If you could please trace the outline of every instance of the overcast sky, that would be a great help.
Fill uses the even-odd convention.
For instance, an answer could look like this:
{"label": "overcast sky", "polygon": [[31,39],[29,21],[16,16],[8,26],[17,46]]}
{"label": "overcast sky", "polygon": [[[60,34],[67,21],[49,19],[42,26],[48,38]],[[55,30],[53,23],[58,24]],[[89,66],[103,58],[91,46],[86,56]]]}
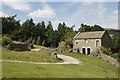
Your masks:
{"label": "overcast sky", "polygon": [[17,0],[11,0],[15,2],[2,2],[2,9],[0,9],[0,17],[3,16],[11,16],[17,14],[17,16],[16,18],[22,22],[23,22],[27,19],[33,18],[33,19],[35,23],[43,21],[45,21],[46,25],[48,22],[49,21],[51,21],[54,28],[55,30],[57,27],[59,22],[64,22],[69,26],[75,25],[75,29],[77,29],[79,28],[81,23],[87,24],[93,26],[91,25],[97,24],[105,28],[118,28],[118,2],[20,2]]}

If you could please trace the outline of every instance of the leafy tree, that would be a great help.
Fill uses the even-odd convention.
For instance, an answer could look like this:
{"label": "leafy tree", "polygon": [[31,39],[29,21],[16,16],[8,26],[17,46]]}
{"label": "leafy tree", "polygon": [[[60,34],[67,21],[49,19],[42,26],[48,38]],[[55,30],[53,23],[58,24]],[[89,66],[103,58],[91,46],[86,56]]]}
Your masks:
{"label": "leafy tree", "polygon": [[104,31],[104,27],[103,29],[102,27],[98,25],[90,26],[82,23],[80,28],[79,29],[80,32],[84,32],[95,31]]}
{"label": "leafy tree", "polygon": [[12,35],[15,30],[19,29],[20,25],[20,20],[16,21],[18,20],[15,20],[15,17],[18,15],[13,15],[15,16],[5,17],[1,17],[0,19],[2,19],[2,33],[3,35],[6,34]]}
{"label": "leafy tree", "polygon": [[91,30],[90,26],[86,25],[85,25],[82,23],[80,28],[79,29],[80,32],[86,32],[91,31]]}
{"label": "leafy tree", "polygon": [[113,54],[111,50],[109,48],[101,47],[100,49],[102,52],[103,53],[110,56]]}
{"label": "leafy tree", "polygon": [[120,50],[120,33],[116,34],[115,34],[112,36],[113,48],[112,48],[114,52],[119,52]]}
{"label": "leafy tree", "polygon": [[6,46],[13,41],[12,40],[10,37],[11,36],[6,35],[5,34],[2,38],[2,45],[4,46]]}
{"label": "leafy tree", "polygon": [[36,42],[37,45],[41,45],[41,40],[39,35],[38,38]]}
{"label": "leafy tree", "polygon": [[42,43],[42,46],[46,46],[46,41],[45,39]]}
{"label": "leafy tree", "polygon": [[23,32],[25,36],[24,35],[25,39],[29,39],[30,37],[34,37],[35,35],[34,34],[35,30],[34,32],[35,28],[34,30],[35,26],[35,23],[34,25],[33,19],[27,19],[22,25],[22,32]]}
{"label": "leafy tree", "polygon": [[63,41],[64,40],[64,36],[66,33],[68,29],[68,28],[64,22],[62,23],[64,24],[59,23],[58,28],[58,32],[60,39],[59,37],[60,41]]}
{"label": "leafy tree", "polygon": [[46,39],[46,43],[48,47],[54,47],[54,44],[53,46],[54,42],[54,36],[53,38],[54,34],[54,31],[52,25],[52,24],[49,20],[49,22],[46,29],[46,34],[47,38]]}
{"label": "leafy tree", "polygon": [[[36,25],[34,22],[32,18],[31,19],[27,19],[26,21],[22,23],[22,25],[20,24],[20,20],[16,21],[18,20],[15,19],[16,15],[9,17],[1,17],[0,19],[2,19],[3,28],[2,29],[3,35],[7,35],[6,34],[10,35],[13,40],[18,41],[27,42],[36,44],[41,45],[43,45],[47,47],[57,47],[59,42],[64,41],[69,45],[72,46],[72,39],[73,37],[76,33],[77,32],[73,30],[74,26],[74,24],[72,27],[68,27],[63,21],[63,23],[59,23],[58,25],[58,29],[57,30],[53,30],[52,22],[50,21],[49,21],[47,26],[45,26],[45,22],[44,21],[40,22],[39,21]],[[84,32],[91,31],[95,31],[104,30],[103,28],[98,25],[90,26],[82,23],[80,28],[79,31]]]}
{"label": "leafy tree", "polygon": [[91,31],[104,31],[104,27],[103,29],[102,27],[98,25],[95,25],[91,27]]}
{"label": "leafy tree", "polygon": [[41,26],[39,28],[40,34],[41,44],[42,46],[42,42],[46,39],[46,32],[45,23],[46,22],[42,21]]}
{"label": "leafy tree", "polygon": [[70,46],[72,49],[73,45],[73,41],[72,43],[73,39],[73,38],[76,34],[76,32],[74,31],[68,31],[64,37],[65,39],[66,44]]}
{"label": "leafy tree", "polygon": [[46,29],[48,31],[49,30],[53,30],[52,24],[51,21],[49,21]]}
{"label": "leafy tree", "polygon": [[[33,36],[40,39],[39,42],[40,40],[39,45],[42,45],[43,40],[47,39],[46,38],[46,36],[45,31],[46,33],[45,25],[44,21],[37,23],[36,27],[35,25],[35,30],[34,34],[36,34]],[[39,36],[39,37],[38,38],[38,36]]]}
{"label": "leafy tree", "polygon": [[58,32],[56,29],[53,34],[53,44],[50,46],[54,47],[58,47],[58,43],[60,42],[59,38],[60,40]]}

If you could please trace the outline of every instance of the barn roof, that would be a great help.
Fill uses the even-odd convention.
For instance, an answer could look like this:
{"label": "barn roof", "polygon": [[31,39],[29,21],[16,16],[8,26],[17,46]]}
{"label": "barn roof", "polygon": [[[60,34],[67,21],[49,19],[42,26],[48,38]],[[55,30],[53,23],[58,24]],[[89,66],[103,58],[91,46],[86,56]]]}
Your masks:
{"label": "barn roof", "polygon": [[78,32],[74,38],[75,39],[95,39],[102,38],[102,37],[105,32],[106,31],[95,31],[91,32],[80,32],[82,33]]}

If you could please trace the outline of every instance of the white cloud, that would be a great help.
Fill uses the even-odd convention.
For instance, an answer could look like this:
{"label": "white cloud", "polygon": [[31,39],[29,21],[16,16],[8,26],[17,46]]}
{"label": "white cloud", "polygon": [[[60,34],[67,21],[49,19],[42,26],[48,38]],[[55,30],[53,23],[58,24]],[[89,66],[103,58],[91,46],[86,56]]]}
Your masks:
{"label": "white cloud", "polygon": [[55,16],[55,12],[53,10],[49,9],[41,9],[43,10],[39,9],[37,10],[32,12],[28,14],[29,17],[34,18],[53,18]]}
{"label": "white cloud", "polygon": [[7,14],[2,12],[1,10],[0,13],[0,17],[7,17],[8,15]]}
{"label": "white cloud", "polygon": [[84,6],[88,5],[92,5],[94,3],[92,2],[83,2],[83,5],[86,5]]}
{"label": "white cloud", "polygon": [[[17,10],[25,11],[26,10],[30,10],[30,5],[26,2],[21,2],[18,0],[11,0],[11,2],[10,2],[7,0],[3,1],[2,0],[3,5],[9,6],[11,8]],[[7,1],[8,1],[8,2],[7,3]]]}
{"label": "white cloud", "polygon": [[56,14],[54,10],[46,3],[42,3],[42,9],[39,9],[35,11],[29,13],[28,16],[32,18],[54,18]]}
{"label": "white cloud", "polygon": [[116,10],[112,13],[114,14],[118,14],[118,10]]}
{"label": "white cloud", "polygon": [[[92,5],[87,5],[81,8],[79,9],[81,10],[78,10],[74,11],[73,15],[71,15],[69,22],[74,22],[76,26],[75,28],[77,29],[81,23],[85,23],[88,24],[89,23],[91,25],[97,24],[104,25],[104,24],[108,23],[109,24],[105,25],[106,28],[106,26],[110,27],[114,25],[109,25],[114,23],[117,22],[117,15],[116,15],[112,13],[117,13],[117,11],[113,11],[111,14],[111,11],[106,7],[106,3],[101,3],[103,2],[99,3],[94,3],[93,1]],[[105,26],[101,26],[103,27]]]}

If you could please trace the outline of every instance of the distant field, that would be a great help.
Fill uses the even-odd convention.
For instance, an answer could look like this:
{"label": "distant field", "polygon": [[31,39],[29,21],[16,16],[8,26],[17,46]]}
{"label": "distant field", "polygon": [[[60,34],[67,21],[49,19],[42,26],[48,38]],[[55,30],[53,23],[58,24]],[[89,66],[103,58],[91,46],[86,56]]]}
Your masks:
{"label": "distant field", "polygon": [[[93,56],[82,55],[77,53],[63,53],[61,54],[72,56],[79,59],[82,63],[82,66],[81,64],[77,65],[79,64],[74,65],[72,64],[67,65],[69,64],[62,65],[58,64],[54,65],[56,64],[43,64],[39,65],[33,64],[17,63],[5,62],[3,62],[3,77],[10,78],[118,78],[118,71],[117,67],[97,57]],[[5,53],[7,51],[6,49]],[[45,59],[47,59],[46,57]]]}

